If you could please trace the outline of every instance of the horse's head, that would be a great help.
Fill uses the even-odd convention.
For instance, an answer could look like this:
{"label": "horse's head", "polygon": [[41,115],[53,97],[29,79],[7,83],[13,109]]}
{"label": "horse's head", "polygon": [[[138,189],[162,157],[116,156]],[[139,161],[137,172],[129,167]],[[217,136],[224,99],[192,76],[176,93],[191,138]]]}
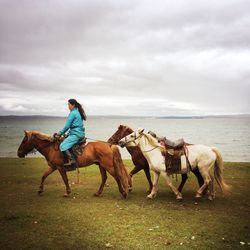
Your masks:
{"label": "horse's head", "polygon": [[137,131],[133,132],[121,139],[118,143],[121,147],[125,147],[123,146],[130,147],[134,147],[138,145],[140,139],[143,135],[144,129],[140,128]]}
{"label": "horse's head", "polygon": [[19,158],[24,158],[28,153],[34,149],[34,143],[32,139],[33,136],[32,131],[25,131],[27,130],[24,131],[25,135],[18,149],[17,154]]}
{"label": "horse's head", "polygon": [[129,127],[124,125],[120,125],[117,130],[108,140],[109,143],[114,144],[118,144],[119,141],[126,136],[132,133],[134,131]]}

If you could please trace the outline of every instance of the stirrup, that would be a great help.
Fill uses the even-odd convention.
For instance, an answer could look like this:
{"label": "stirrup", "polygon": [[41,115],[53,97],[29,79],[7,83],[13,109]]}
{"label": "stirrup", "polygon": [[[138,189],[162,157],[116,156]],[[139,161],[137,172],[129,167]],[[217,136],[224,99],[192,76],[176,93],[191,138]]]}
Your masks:
{"label": "stirrup", "polygon": [[76,162],[74,163],[69,164],[71,165],[65,165],[64,163],[64,167],[65,171],[72,171],[76,170],[77,166]]}
{"label": "stirrup", "polygon": [[76,165],[76,161],[74,160],[70,160],[66,163],[64,163],[65,168],[66,167]]}

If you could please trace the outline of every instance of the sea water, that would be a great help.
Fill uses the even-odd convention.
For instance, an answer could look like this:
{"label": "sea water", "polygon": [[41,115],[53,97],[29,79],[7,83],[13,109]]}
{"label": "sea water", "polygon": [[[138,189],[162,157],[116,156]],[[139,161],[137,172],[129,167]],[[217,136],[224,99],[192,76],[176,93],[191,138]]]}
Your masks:
{"label": "sea water", "polygon": [[[250,161],[250,117],[216,118],[187,118],[183,119],[141,118],[125,118],[121,117],[117,118],[105,117],[89,117],[85,123],[86,129],[86,137],[96,140],[101,140],[106,141],[117,129],[120,124],[126,125],[135,130],[139,127],[145,128],[145,132],[149,130],[153,131],[159,136],[165,136],[172,141],[183,137],[186,142],[194,144],[202,144],[216,147],[220,150],[225,161],[236,161],[245,162]],[[24,130],[35,130],[52,135],[54,133],[59,131],[64,125],[66,117],[34,117],[0,117],[0,157],[17,157],[17,150],[21,142],[24,135]],[[130,155],[125,148],[120,149],[123,158],[129,159]],[[39,153],[34,156],[42,157]]]}

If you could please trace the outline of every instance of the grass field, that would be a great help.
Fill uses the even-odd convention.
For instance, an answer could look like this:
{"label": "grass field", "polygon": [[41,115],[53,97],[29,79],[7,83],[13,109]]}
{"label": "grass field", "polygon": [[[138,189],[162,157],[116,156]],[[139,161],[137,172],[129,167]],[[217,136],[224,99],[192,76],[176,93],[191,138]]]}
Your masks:
{"label": "grass field", "polygon": [[[147,181],[142,171],[133,177],[133,190],[126,199],[122,199],[115,182],[112,177],[108,178],[109,187],[105,187],[102,197],[94,197],[93,193],[97,191],[100,181],[99,169],[94,165],[81,170],[80,179],[80,184],[73,184],[76,180],[76,172],[70,173],[69,176],[72,188],[72,194],[70,198],[62,198],[65,189],[59,173],[56,172],[49,176],[45,184],[45,192],[43,196],[38,196],[37,192],[41,176],[47,168],[45,160],[41,158],[18,159],[12,158],[0,158],[1,175],[0,180],[0,249],[134,249],[250,249],[250,198],[249,194],[250,174],[250,163],[226,163],[224,174],[227,183],[233,186],[230,196],[223,197],[216,183],[216,199],[212,202],[204,198],[196,204],[194,196],[198,184],[191,173],[183,192],[183,202],[177,202],[174,196],[165,185],[164,180],[160,178],[159,195],[153,200],[146,200]],[[133,166],[131,161],[124,161],[130,170]]]}

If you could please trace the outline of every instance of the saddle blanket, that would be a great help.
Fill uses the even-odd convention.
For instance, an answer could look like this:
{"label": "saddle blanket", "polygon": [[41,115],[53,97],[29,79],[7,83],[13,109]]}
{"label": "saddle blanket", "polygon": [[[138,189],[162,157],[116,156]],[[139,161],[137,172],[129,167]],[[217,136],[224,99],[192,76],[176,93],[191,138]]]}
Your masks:
{"label": "saddle blanket", "polygon": [[88,142],[85,141],[85,142],[81,144],[77,144],[75,145],[70,149],[73,154],[76,159],[78,157],[76,156],[82,155],[83,151],[83,150],[88,143]]}
{"label": "saddle blanket", "polygon": [[182,155],[177,157],[171,156],[166,159],[166,170],[168,174],[183,174],[188,172],[188,165],[186,156],[184,154]]}

